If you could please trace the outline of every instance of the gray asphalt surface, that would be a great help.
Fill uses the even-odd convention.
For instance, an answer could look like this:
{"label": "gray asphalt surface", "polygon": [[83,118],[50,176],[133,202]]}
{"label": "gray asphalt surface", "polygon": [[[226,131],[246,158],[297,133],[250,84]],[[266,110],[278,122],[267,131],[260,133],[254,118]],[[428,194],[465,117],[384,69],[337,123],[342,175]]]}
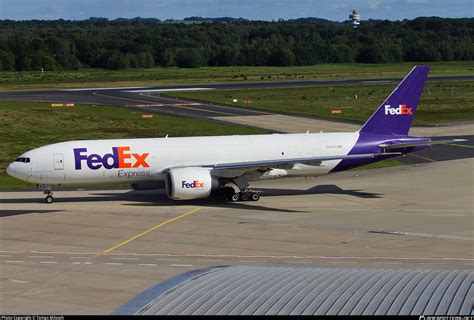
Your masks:
{"label": "gray asphalt surface", "polygon": [[174,202],[168,199],[163,191],[95,190],[55,191],[56,203],[46,204],[40,191],[0,191],[0,310],[2,314],[108,314],[120,305],[156,283],[183,272],[213,266],[278,266],[376,268],[453,269],[473,269],[472,159],[458,160],[361,171],[348,171],[316,178],[299,178],[257,182],[251,187],[263,193],[261,201],[230,203],[209,199]]}
{"label": "gray asphalt surface", "polygon": [[413,164],[426,163],[438,161],[444,161],[458,159],[474,158],[474,135],[467,135],[465,136],[453,136],[433,137],[432,140],[466,139],[467,141],[460,142],[452,145],[435,145],[428,149],[424,150],[401,157],[395,158],[399,161],[405,164]]}

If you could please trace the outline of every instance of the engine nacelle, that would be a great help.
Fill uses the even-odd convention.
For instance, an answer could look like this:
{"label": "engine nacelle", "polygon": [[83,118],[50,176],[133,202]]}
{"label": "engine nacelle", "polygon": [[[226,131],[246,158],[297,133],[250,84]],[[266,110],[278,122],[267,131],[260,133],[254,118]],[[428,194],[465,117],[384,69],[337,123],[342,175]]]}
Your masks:
{"label": "engine nacelle", "polygon": [[179,168],[171,169],[166,175],[166,190],[169,198],[175,200],[188,200],[209,197],[212,191],[218,188],[218,181],[211,176],[209,169],[194,167],[190,167],[188,168]]}

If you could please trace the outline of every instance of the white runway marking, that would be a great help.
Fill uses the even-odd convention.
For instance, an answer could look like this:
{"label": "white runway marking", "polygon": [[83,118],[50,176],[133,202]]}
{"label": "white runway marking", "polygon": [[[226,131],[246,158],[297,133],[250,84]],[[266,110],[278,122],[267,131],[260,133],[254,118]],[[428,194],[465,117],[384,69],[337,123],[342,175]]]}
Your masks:
{"label": "white runway marking", "polygon": [[29,283],[29,281],[21,280],[13,279],[9,279],[9,281],[16,283],[20,283],[22,284]]}
{"label": "white runway marking", "polygon": [[123,265],[123,263],[105,263],[105,265]]}
{"label": "white runway marking", "polygon": [[204,262],[222,262],[226,260],[221,260],[205,259],[200,259],[197,261]]}
{"label": "white runway marking", "polygon": [[138,264],[141,266],[157,266],[157,264]]}
{"label": "white runway marking", "polygon": [[362,81],[359,83],[364,84],[368,84],[385,83],[391,83],[395,81],[389,80],[372,80],[370,81]]}
{"label": "white runway marking", "polygon": [[114,90],[131,89],[139,89],[144,87],[111,87],[109,88],[83,88],[67,89],[63,89],[60,91],[84,91],[95,90],[93,91],[100,90]]}
{"label": "white runway marking", "polygon": [[0,257],[11,257],[11,255],[0,255]]}
{"label": "white runway marking", "polygon": [[195,265],[181,264],[173,264],[170,266],[175,267],[192,267]]}
{"label": "white runway marking", "polygon": [[128,258],[124,257],[122,258],[118,257],[120,258],[112,258],[112,260],[138,260],[138,258]]}
{"label": "white runway marking", "polygon": [[460,236],[441,234],[419,233],[415,232],[393,231],[379,231],[375,230],[373,231],[369,231],[369,233],[385,234],[390,235],[415,236],[413,237],[426,237],[439,238],[455,240],[473,241],[474,237]]}
{"label": "white runway marking", "polygon": [[150,89],[130,90],[124,90],[124,92],[138,93],[155,92],[171,92],[190,91],[195,91],[212,90],[216,90],[213,88],[207,88],[201,87],[197,87],[195,88],[180,88],[160,89]]}
{"label": "white runway marking", "polygon": [[28,256],[31,258],[40,258],[53,259],[56,257],[52,256]]}
{"label": "white runway marking", "polygon": [[[170,257],[168,258],[157,258],[154,260],[173,261],[181,261],[178,257],[187,258],[225,258],[234,259],[238,258],[243,259],[249,258],[250,259],[303,259],[326,260],[389,260],[412,261],[457,261],[474,262],[474,258],[454,257],[405,257],[383,256],[283,256],[261,255],[238,255],[216,254],[181,254],[159,253],[118,253],[109,255],[123,258],[124,256],[145,257]],[[3,253],[40,253],[59,254],[90,255],[97,256],[101,253],[93,252],[50,252],[28,251],[14,251],[0,250]],[[94,257],[82,257],[74,256],[69,259],[91,259]],[[267,260],[252,261],[254,262],[268,262]],[[244,261],[253,262],[250,260],[246,260]]]}
{"label": "white runway marking", "polygon": [[8,263],[24,263],[24,261],[5,261]]}
{"label": "white runway marking", "polygon": [[40,263],[45,264],[57,264],[57,262],[53,261],[40,261]]}
{"label": "white runway marking", "polygon": [[[90,255],[97,256],[101,254],[97,252],[78,252],[60,251],[22,251],[20,252],[25,252],[33,254],[53,254],[60,255],[58,254],[71,255]],[[8,251],[11,252],[16,252],[14,251]]]}

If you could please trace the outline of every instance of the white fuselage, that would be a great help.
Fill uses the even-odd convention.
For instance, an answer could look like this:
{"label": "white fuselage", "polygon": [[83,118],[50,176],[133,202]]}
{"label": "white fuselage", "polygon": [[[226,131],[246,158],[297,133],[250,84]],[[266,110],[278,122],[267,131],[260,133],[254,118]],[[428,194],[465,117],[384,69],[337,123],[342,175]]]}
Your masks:
{"label": "white fuselage", "polygon": [[[21,157],[30,159],[27,163],[14,161],[7,169],[9,174],[26,181],[43,184],[129,183],[136,183],[163,180],[163,172],[170,168],[183,167],[204,167],[219,163],[232,163],[265,160],[342,155],[347,155],[356,143],[360,133],[348,133],[282,134],[171,138],[96,140],[69,141],[45,146],[24,153]],[[341,160],[329,160],[314,166],[299,164],[276,167],[273,171],[254,179],[276,178],[284,176],[315,176],[329,173]],[[218,177],[235,177],[240,175],[246,170],[238,169],[218,170],[212,173]]]}

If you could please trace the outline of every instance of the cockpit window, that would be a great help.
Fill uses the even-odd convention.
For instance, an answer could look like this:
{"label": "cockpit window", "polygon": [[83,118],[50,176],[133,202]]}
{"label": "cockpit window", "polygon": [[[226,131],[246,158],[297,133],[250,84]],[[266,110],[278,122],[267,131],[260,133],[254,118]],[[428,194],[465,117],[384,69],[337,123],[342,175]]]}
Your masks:
{"label": "cockpit window", "polygon": [[28,163],[30,162],[30,158],[26,157],[20,157],[16,159],[15,162],[19,162]]}

